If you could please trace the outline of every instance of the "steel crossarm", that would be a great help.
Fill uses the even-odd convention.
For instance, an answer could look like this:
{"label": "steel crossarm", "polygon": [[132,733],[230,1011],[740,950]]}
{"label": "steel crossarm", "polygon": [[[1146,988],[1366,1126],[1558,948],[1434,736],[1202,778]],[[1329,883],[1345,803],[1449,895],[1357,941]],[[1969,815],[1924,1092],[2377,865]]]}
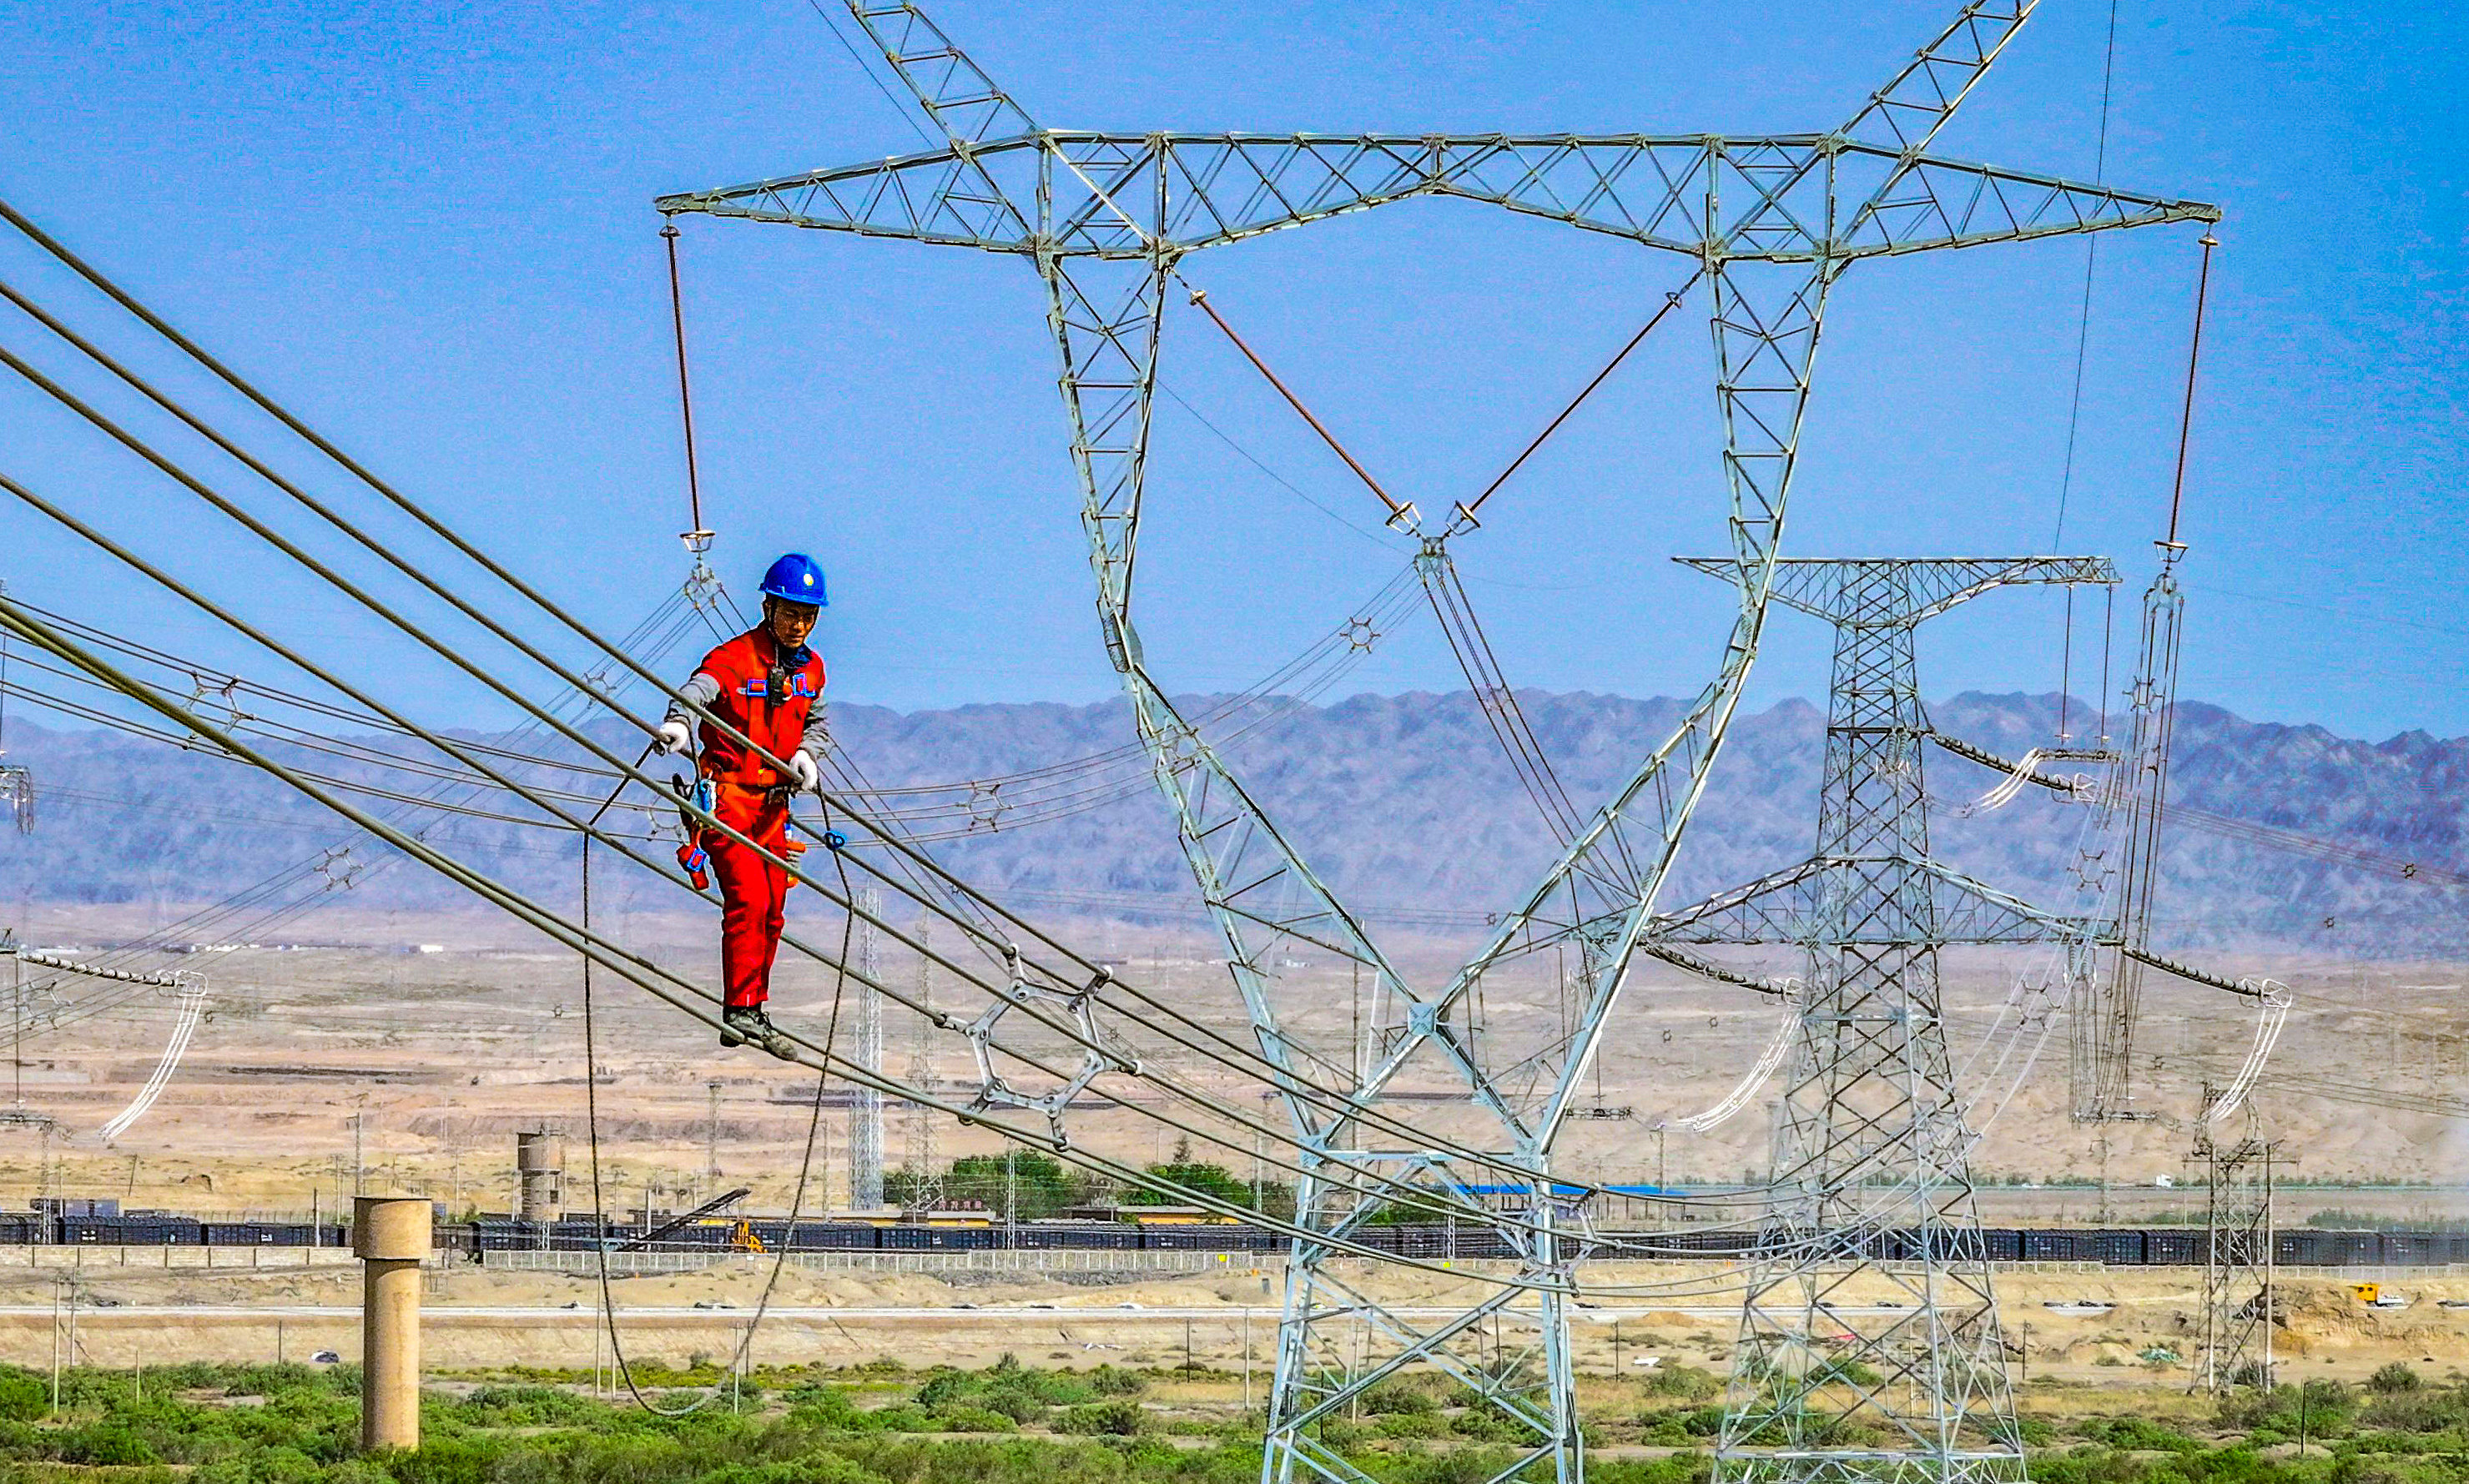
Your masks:
{"label": "steel crossarm", "polygon": [[2092,919],[2048,912],[1932,859],[1919,864],[1938,880],[1939,943],[1950,945],[1972,945],[2098,942],[2104,937],[2105,925]]}
{"label": "steel crossarm", "polygon": [[[1934,878],[1941,889],[1936,944],[1974,946],[2066,942],[2109,942],[2108,925],[2090,919],[2053,914],[1938,862],[1895,856],[1862,857],[1820,856],[1710,897],[1691,906],[1653,920],[1650,941],[1657,945],[1796,946],[1811,943],[1817,905],[1811,894],[1829,872],[1851,871],[1870,878],[1893,871],[1914,871]],[[1854,932],[1835,941],[1858,943],[1871,939]]]}
{"label": "steel crossarm", "polygon": [[[657,199],[663,214],[687,212],[1027,255],[1140,259],[1159,245],[1183,254],[1419,196],[1459,197],[1698,259],[1815,263],[2189,220],[2217,221],[2215,207],[1951,158],[1908,158],[1834,136],[1134,134],[1045,130],[969,147],[950,147]],[[1168,206],[1150,241],[1107,204],[1164,193]],[[1837,211],[1844,191],[1878,191],[1879,199]],[[1051,201],[1051,219],[1039,220],[1031,202]]]}
{"label": "steel crossarm", "polygon": [[[1998,586],[2023,584],[2115,584],[2119,579],[2113,565],[2107,558],[2026,556],[1933,559],[1923,564],[1894,558],[1787,559],[1779,563],[1771,591],[1772,600],[1834,624],[1918,624]],[[1844,571],[1863,567],[1899,569],[1904,575],[1904,590],[1895,591],[1892,603],[1880,602],[1875,613],[1846,609]],[[1733,579],[1733,563],[1730,558],[1675,558],[1676,563],[1719,578]]]}
{"label": "steel crossarm", "polygon": [[1812,858],[1745,883],[1714,894],[1687,907],[1653,920],[1650,938],[1658,943],[1761,945],[1799,944],[1808,942],[1810,907],[1808,897],[1810,884],[1823,874],[1825,860]]}

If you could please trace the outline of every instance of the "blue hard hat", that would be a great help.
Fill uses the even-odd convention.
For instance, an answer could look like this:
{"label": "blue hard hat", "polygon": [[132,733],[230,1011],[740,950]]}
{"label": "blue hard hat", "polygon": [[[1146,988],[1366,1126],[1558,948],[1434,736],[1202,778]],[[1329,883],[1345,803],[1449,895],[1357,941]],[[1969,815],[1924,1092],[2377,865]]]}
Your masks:
{"label": "blue hard hat", "polygon": [[795,603],[822,606],[827,605],[825,576],[821,568],[807,555],[793,552],[781,556],[767,569],[758,589],[765,595]]}

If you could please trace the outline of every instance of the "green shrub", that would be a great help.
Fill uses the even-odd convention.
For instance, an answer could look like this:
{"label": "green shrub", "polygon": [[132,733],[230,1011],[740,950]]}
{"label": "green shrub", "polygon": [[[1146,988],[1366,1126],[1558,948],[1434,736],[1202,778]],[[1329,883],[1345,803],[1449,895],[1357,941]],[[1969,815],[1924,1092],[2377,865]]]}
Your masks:
{"label": "green shrub", "polygon": [[804,1387],[789,1393],[788,1422],[795,1427],[828,1431],[855,1431],[869,1427],[868,1415],[859,1409],[844,1391],[834,1387]]}
{"label": "green shrub", "polygon": [[692,1476],[692,1484],[882,1484],[878,1477],[851,1460],[830,1453],[819,1453],[793,1460],[775,1460],[760,1463],[731,1462]]}
{"label": "green shrub", "polygon": [[1432,1414],[1440,1410],[1438,1401],[1425,1390],[1407,1381],[1393,1379],[1376,1383],[1366,1389],[1359,1398],[1360,1410],[1374,1415],[1410,1414]]}
{"label": "green shrub", "polygon": [[2385,1396],[2417,1391],[2423,1383],[2417,1373],[2406,1362],[2394,1360],[2380,1367],[2370,1376],[2365,1384],[2368,1390],[2376,1394]]}
{"label": "green shrub", "polygon": [[1719,1394],[1722,1384],[1721,1380],[1709,1370],[1683,1364],[1662,1366],[1650,1370],[1642,1379],[1642,1391],[1646,1396],[1692,1401],[1705,1401]]}
{"label": "green shrub", "polygon": [[1110,1364],[1101,1364],[1087,1377],[1087,1383],[1093,1394],[1101,1397],[1136,1397],[1145,1393],[1149,1384],[1147,1378],[1136,1372],[1115,1367]]}
{"label": "green shrub", "polygon": [[1469,1406],[1456,1413],[1450,1420],[1450,1431],[1458,1436],[1480,1441],[1502,1441],[1524,1440],[1532,1435],[1527,1429],[1491,1406]]}
{"label": "green shrub", "polygon": [[45,1379],[33,1372],[10,1365],[0,1365],[0,1419],[24,1422],[39,1419],[48,1412],[50,1404],[50,1388]]}
{"label": "green shrub", "polygon": [[161,1461],[159,1454],[139,1432],[123,1425],[105,1421],[61,1433],[58,1441],[58,1457],[64,1462],[91,1466],[123,1466],[157,1464]]}
{"label": "green shrub", "polygon": [[[2409,1390],[2377,1396],[2361,1410],[2356,1419],[2362,1427],[2415,1433],[2435,1433],[2469,1427],[2469,1398],[2457,1392]],[[2293,1428],[2295,1419],[2286,1419]]]}
{"label": "green shrub", "polygon": [[2136,1417],[2122,1417],[2111,1419],[2095,1419],[2084,1424],[2080,1430],[2084,1437],[2124,1450],[2191,1453],[2204,1451],[2205,1445],[2197,1439],[2147,1419]]}
{"label": "green shrub", "polygon": [[864,1415],[876,1429],[900,1432],[924,1432],[934,1430],[934,1416],[925,1409],[910,1404],[884,1407]]}
{"label": "green shrub", "polygon": [[1857,1360],[1846,1358],[1827,1362],[1813,1370],[1809,1379],[1811,1385],[1836,1383],[1865,1388],[1877,1387],[1883,1378],[1874,1369]]}
{"label": "green shrub", "polygon": [[928,1381],[917,1390],[914,1400],[920,1407],[934,1408],[952,1403],[968,1394],[974,1384],[972,1378],[957,1368],[937,1367],[930,1375]]}
{"label": "green shrub", "polygon": [[1591,1484],[1707,1484],[1712,1476],[1712,1461],[1708,1454],[1692,1450],[1680,1451],[1662,1458],[1588,1460],[1587,1476]]}
{"label": "green shrub", "polygon": [[1145,1420],[1144,1413],[1137,1403],[1119,1399],[1088,1404],[1069,1408],[1053,1423],[1053,1430],[1060,1433],[1080,1435],[1133,1436],[1142,1431]]}
{"label": "green shrub", "polygon": [[946,1431],[981,1433],[1016,1431],[1020,1420],[1003,1411],[966,1404],[954,1404],[937,1409],[936,1418]]}
{"label": "green shrub", "polygon": [[562,1388],[530,1384],[482,1386],[450,1408],[455,1419],[469,1426],[484,1427],[584,1426],[605,1419],[609,1409],[596,1402]]}
{"label": "green shrub", "polygon": [[1020,1385],[1003,1385],[986,1389],[977,1398],[978,1409],[999,1414],[1014,1424],[1026,1424],[1043,1421],[1049,1410],[1049,1404],[1033,1393],[1029,1388]]}

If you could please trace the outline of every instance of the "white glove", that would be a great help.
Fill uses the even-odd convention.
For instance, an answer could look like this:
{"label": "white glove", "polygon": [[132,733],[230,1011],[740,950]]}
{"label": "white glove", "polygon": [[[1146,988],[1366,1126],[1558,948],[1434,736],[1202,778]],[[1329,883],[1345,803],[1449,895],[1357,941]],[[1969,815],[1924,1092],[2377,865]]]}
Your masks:
{"label": "white glove", "polygon": [[671,755],[681,753],[689,747],[691,741],[691,732],[685,720],[673,719],[664,720],[656,733],[655,744],[659,753]]}
{"label": "white glove", "polygon": [[792,754],[789,759],[790,770],[796,781],[799,791],[815,791],[819,786],[819,769],[817,761],[807,752],[801,750]]}

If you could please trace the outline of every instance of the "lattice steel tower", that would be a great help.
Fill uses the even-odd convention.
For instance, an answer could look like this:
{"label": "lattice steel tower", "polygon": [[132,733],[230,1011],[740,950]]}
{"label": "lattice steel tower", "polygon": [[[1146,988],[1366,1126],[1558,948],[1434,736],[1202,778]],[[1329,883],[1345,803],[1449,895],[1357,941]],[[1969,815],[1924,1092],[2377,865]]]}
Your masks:
{"label": "lattice steel tower", "polygon": [[1834,653],[1816,855],[1761,896],[1783,895],[1809,957],[1795,1050],[1774,1131],[1771,1224],[1745,1302],[1717,1466],[1720,1480],[2019,1481],[2025,1469],[1967,1159],[1971,1139],[1946,1040],[1937,950],[1950,934],[1941,896],[1995,897],[1932,856],[1923,751],[1937,736],[1920,697],[1915,639],[1919,624],[2000,585],[2113,583],[2117,574],[2100,558],[1789,560],[1780,563],[1771,597],[1834,626]]}
{"label": "lattice steel tower", "polygon": [[2259,1118],[2250,1104],[2238,1110],[2235,1120],[2209,1117],[2219,1090],[2207,1085],[2203,1089],[2206,1116],[2197,1119],[2193,1155],[2203,1162],[2205,1183],[2204,1281],[2193,1382],[2195,1389],[2220,1393],[2244,1384],[2269,1389],[2273,1385],[2274,1268],[2273,1177],[2276,1146],[2263,1136]]}
{"label": "lattice steel tower", "polygon": [[[1053,339],[1103,642],[1299,1146],[1298,1221],[1323,1240],[1298,1242],[1291,1263],[1264,1448],[1263,1480],[1367,1484],[1369,1476],[1320,1435],[1370,1387],[1412,1366],[1453,1377],[1511,1449],[1499,1477],[1578,1483],[1584,1468],[1566,1319],[1583,1231],[1548,1200],[1498,1216],[1492,1234],[1516,1255],[1516,1285],[1439,1318],[1390,1308],[1345,1272],[1338,1245],[1384,1207],[1373,1182],[1409,1180],[1458,1193],[1512,1170],[1539,1188],[1640,952],[1653,952],[1656,902],[1722,744],[1758,650],[1829,293],[1859,261],[2076,233],[2219,218],[2214,207],[1935,156],[1931,143],[2034,9],[2032,0],[1973,0],[1835,127],[1782,135],[1116,132],[1042,126],[914,6],[848,1],[848,11],[940,139],[917,153],[658,199],[662,214],[696,213],[1011,255],[1034,269]],[[1559,855],[1466,963],[1439,982],[1412,984],[1286,836],[1152,668],[1138,623],[1135,574],[1161,346],[1192,255],[1310,223],[1426,196],[1479,204],[1659,255],[1708,294],[1734,607],[1711,677],[1665,739],[1642,739],[1632,768],[1600,806],[1551,810]],[[1488,1164],[1419,1140],[1366,1135],[1366,1119],[1416,1080],[1464,1090]],[[1481,1019],[1484,992],[1567,957],[1584,980],[1558,1028],[1525,1045]],[[1435,494],[1430,525],[1413,501],[1394,499],[1350,456],[1396,530],[1417,539],[1436,607],[1463,606],[1446,546],[1479,528],[1466,502]],[[1317,1041],[1305,1016],[1356,973],[1368,991],[1361,1043]],[[1469,683],[1489,711],[1508,687],[1488,673]],[[1351,1102],[1335,1109],[1304,1089],[1334,1081]]]}
{"label": "lattice steel tower", "polygon": [[[850,1204],[855,1210],[875,1210],[884,1204],[885,1101],[881,1090],[858,1084],[850,1088],[847,1130]],[[858,987],[853,1000],[853,1061],[870,1072],[885,1072],[883,995],[870,985],[882,981],[881,934],[872,922],[861,920],[856,927],[858,970],[868,983]],[[858,888],[853,901],[866,917],[880,918],[883,908],[878,888]]]}

